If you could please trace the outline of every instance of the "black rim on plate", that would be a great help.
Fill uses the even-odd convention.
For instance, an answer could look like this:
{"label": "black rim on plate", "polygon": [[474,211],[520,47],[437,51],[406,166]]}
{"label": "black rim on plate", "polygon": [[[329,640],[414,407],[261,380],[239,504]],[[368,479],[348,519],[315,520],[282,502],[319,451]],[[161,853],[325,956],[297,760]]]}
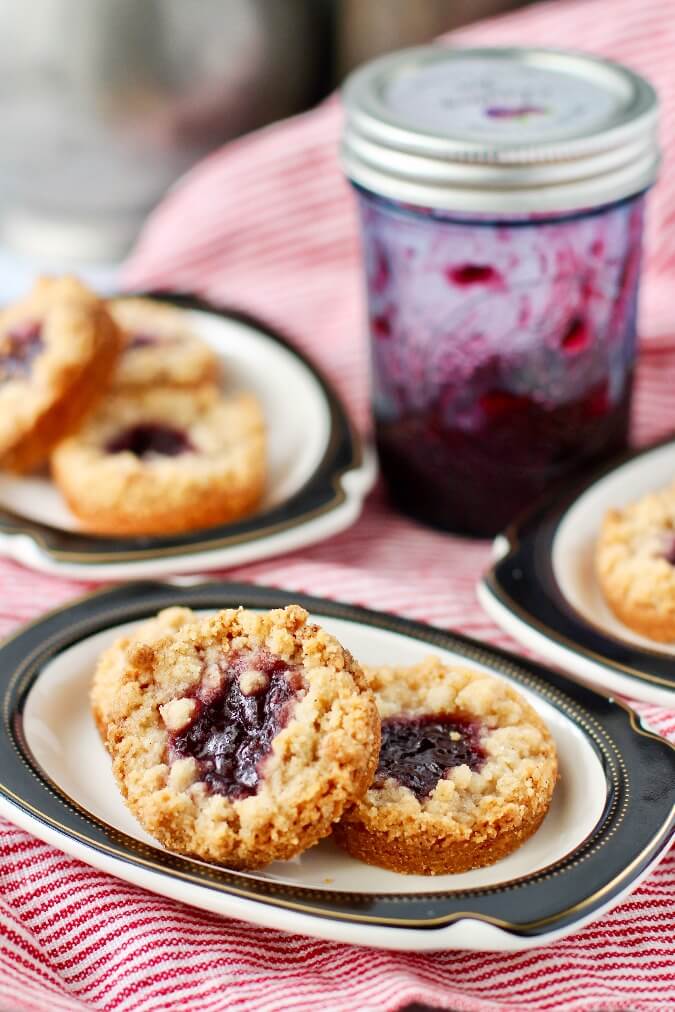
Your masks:
{"label": "black rim on plate", "polygon": [[[572,924],[596,911],[630,886],[667,845],[675,827],[675,747],[641,727],[633,711],[570,681],[544,667],[463,637],[384,613],[260,587],[216,582],[181,588],[145,581],[94,593],[29,625],[0,647],[3,729],[0,738],[0,796],[34,820],[121,863],[168,875],[209,889],[321,917],[370,924],[433,930],[471,916],[515,934],[534,937]],[[180,604],[201,610],[240,605],[256,608],[280,607],[292,602],[304,605],[314,616],[341,619],[407,636],[430,646],[451,651],[513,679],[562,711],[583,734],[599,758],[606,780],[606,800],[602,816],[587,838],[558,862],[526,876],[485,888],[410,894],[340,893],[289,885],[198,863],[127,837],[82,808],[51,781],[32,755],[23,731],[23,714],[27,697],[45,665],[60,652],[102,630],[132,620],[140,620],[164,607]]]}
{"label": "black rim on plate", "polygon": [[119,563],[208,551],[253,541],[294,528],[333,509],[346,499],[340,480],[345,473],[360,466],[362,462],[361,443],[337,394],[315,365],[279,331],[251,315],[231,308],[217,307],[195,296],[153,291],[132,293],[138,296],[156,299],[184,309],[201,311],[250,327],[285,349],[310,371],[321,388],[329,414],[329,435],[323,457],[307,482],[284,502],[256,513],[245,519],[203,530],[166,536],[104,537],[83,532],[62,530],[0,508],[0,533],[7,535],[26,534],[53,558],[63,562],[83,564]]}
{"label": "black rim on plate", "polygon": [[675,665],[672,654],[647,647],[613,635],[585,619],[565,597],[556,580],[553,564],[553,550],[555,538],[568,511],[580,497],[596,483],[621,466],[675,441],[671,437],[641,449],[623,454],[591,475],[564,496],[559,494],[548,497],[518,519],[504,534],[510,546],[508,552],[495,563],[483,579],[483,584],[490,595],[536,632],[542,634],[574,653],[640,682],[675,691]]}

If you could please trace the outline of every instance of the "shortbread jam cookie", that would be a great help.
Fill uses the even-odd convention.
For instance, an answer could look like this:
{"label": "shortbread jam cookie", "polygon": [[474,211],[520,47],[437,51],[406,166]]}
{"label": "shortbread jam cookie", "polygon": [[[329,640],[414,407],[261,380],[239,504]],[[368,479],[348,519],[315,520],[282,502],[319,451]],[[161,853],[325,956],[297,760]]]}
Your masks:
{"label": "shortbread jam cookie", "polygon": [[52,473],[70,508],[86,529],[103,534],[160,534],[204,528],[242,517],[253,510],[262,496],[266,474],[265,426],[261,409],[254,395],[244,393],[225,395],[210,386],[190,391],[168,388],[140,391],[135,394],[111,393],[77,433],[59,445],[52,457]]}
{"label": "shortbread jam cookie", "polygon": [[647,495],[622,509],[613,509],[606,514],[596,548],[595,560],[597,577],[607,603],[620,620],[635,631],[656,641],[675,642],[675,482],[668,487]]}
{"label": "shortbread jam cookie", "polygon": [[276,859],[289,859],[327,835],[348,805],[358,801],[372,780],[379,749],[379,721],[375,702],[359,666],[332,636],[308,621],[307,613],[296,605],[262,614],[231,609],[187,627],[160,644],[132,647],[109,725],[108,744],[112,755],[114,774],[131,810],[148,831],[169,849],[238,868],[256,868]]}
{"label": "shortbread jam cookie", "polygon": [[397,872],[426,875],[462,872],[493,863],[512,852],[536,831],[548,810],[558,774],[554,743],[543,721],[519,693],[504,682],[477,671],[447,666],[432,656],[414,667],[366,669],[366,679],[375,693],[382,722],[382,745],[374,781],[362,800],[350,808],[334,831],[338,843],[356,858]]}
{"label": "shortbread jam cookie", "polygon": [[138,626],[129,633],[119,638],[100,655],[95,671],[90,692],[90,700],[92,712],[102,740],[106,743],[110,715],[116,701],[120,688],[129,650],[140,643],[154,644],[176,632],[190,622],[197,621],[197,616],[191,609],[180,607],[171,607],[161,611],[156,615]]}
{"label": "shortbread jam cookie", "polygon": [[106,310],[104,303],[73,277],[39,279],[27,297],[0,312],[0,467],[18,472],[30,471],[45,463],[54,445],[77,426],[103,393],[121,349],[121,333]]}
{"label": "shortbread jam cookie", "polygon": [[219,368],[218,357],[212,348],[193,333],[187,313],[179,308],[148,298],[128,297],[110,300],[108,304],[110,311],[125,335],[125,344],[113,380],[116,388],[135,389],[151,386],[169,386],[192,387],[217,380]]}

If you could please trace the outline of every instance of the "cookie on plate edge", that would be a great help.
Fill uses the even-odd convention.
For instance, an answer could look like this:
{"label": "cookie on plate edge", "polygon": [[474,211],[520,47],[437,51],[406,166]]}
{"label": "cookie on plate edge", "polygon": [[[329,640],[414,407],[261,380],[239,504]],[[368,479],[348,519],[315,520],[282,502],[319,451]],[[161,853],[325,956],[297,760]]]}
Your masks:
{"label": "cookie on plate edge", "polygon": [[612,611],[626,626],[651,639],[661,642],[675,642],[675,483],[666,488],[646,495],[622,509],[611,509],[605,517],[596,547],[595,560],[596,575],[604,597]]}
{"label": "cookie on plate edge", "polygon": [[374,782],[360,801],[350,808],[335,829],[335,840],[351,855],[367,863],[405,874],[433,875],[462,872],[494,863],[515,850],[537,830],[549,808],[557,777],[556,749],[546,725],[521,695],[502,680],[477,671],[445,665],[432,656],[422,663],[406,668],[366,668],[366,679],[376,698],[382,722],[382,745]]}

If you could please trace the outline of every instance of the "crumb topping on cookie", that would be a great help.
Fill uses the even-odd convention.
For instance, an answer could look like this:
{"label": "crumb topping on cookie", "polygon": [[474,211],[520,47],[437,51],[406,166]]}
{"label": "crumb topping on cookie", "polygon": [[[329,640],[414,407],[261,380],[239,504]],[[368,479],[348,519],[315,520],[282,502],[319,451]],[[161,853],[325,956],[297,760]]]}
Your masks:
{"label": "crumb topping on cookie", "polygon": [[[105,743],[107,735],[108,722],[112,711],[117,703],[129,649],[140,643],[152,644],[173,634],[190,622],[198,620],[198,616],[188,608],[174,606],[162,610],[156,615],[137,626],[131,633],[120,637],[100,655],[95,671],[90,694],[92,710],[99,731]],[[185,725],[191,717],[187,716],[184,721]]]}

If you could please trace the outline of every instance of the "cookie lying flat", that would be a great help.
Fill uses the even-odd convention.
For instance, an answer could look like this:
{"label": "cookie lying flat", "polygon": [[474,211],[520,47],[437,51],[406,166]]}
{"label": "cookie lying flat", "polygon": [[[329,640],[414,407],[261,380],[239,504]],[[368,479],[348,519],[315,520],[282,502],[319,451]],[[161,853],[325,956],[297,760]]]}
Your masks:
{"label": "cookie lying flat", "polygon": [[555,747],[545,724],[523,698],[506,683],[479,672],[446,667],[434,657],[410,668],[366,669],[366,677],[376,697],[382,722],[382,744],[375,780],[363,799],[348,811],[335,830],[336,841],[355,858],[398,872],[413,874],[439,874],[460,872],[490,864],[510,853],[535,832],[547,812],[558,775]]}
{"label": "cookie lying flat", "polygon": [[675,641],[675,484],[663,490],[647,495],[623,509],[612,510],[606,515],[596,549],[595,561],[597,577],[606,600],[619,619],[632,629],[654,640],[665,642]]}
{"label": "cookie lying flat", "polygon": [[192,621],[197,621],[197,616],[191,609],[179,607],[171,607],[160,611],[157,615],[138,626],[131,633],[119,638],[100,656],[95,670],[90,693],[90,700],[92,712],[102,740],[106,743],[110,716],[118,698],[129,650],[140,643],[154,644],[176,632]]}
{"label": "cookie lying flat", "polygon": [[260,615],[243,610],[229,610],[190,626],[155,647],[144,645],[131,650],[115,710],[110,719],[108,740],[116,779],[131,810],[148,831],[170,849],[237,868],[256,868],[276,859],[290,859],[328,834],[346,806],[358,800],[371,782],[379,749],[379,722],[376,705],[359,666],[331,635],[308,622],[305,610],[292,606]]}
{"label": "cookie lying flat", "polygon": [[225,396],[209,386],[192,391],[164,388],[141,391],[136,394],[110,394],[77,433],[59,445],[51,458],[53,476],[73,513],[89,531],[106,534],[160,534],[204,528],[235,519],[252,511],[262,496],[266,474],[265,432],[263,414],[254,396],[244,393]]}
{"label": "cookie lying flat", "polygon": [[219,369],[218,357],[211,347],[193,333],[186,313],[180,309],[148,298],[130,297],[110,300],[107,307],[125,335],[125,344],[113,380],[114,386],[119,389],[166,386],[193,387],[217,380]]}
{"label": "cookie lying flat", "polygon": [[73,277],[39,279],[27,297],[0,312],[0,467],[18,472],[30,471],[44,464],[56,443],[75,428],[104,392],[121,348],[121,333],[110,317],[103,302]]}

